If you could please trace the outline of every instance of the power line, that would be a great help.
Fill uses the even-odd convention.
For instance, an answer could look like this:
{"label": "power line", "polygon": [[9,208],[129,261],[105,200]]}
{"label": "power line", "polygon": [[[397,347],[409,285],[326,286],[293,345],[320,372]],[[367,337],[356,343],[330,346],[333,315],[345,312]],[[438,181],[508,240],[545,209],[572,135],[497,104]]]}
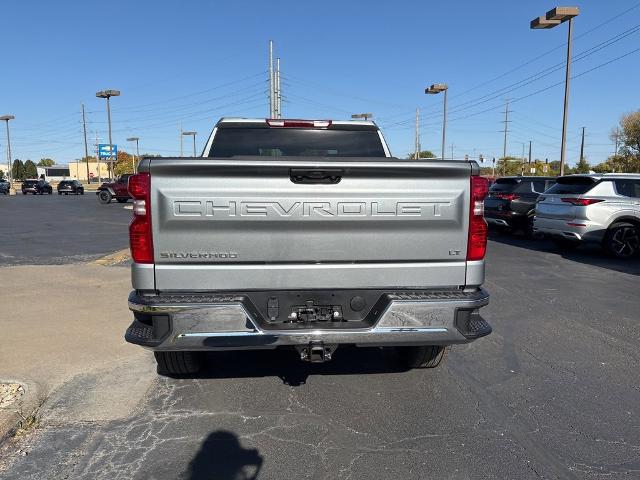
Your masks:
{"label": "power line", "polygon": [[[524,67],[529,65],[542,58],[566,46],[566,42],[563,43],[546,51],[527,61],[493,78],[475,86],[456,95],[452,98],[457,98],[503,78],[508,75],[517,71]],[[606,20],[587,31],[574,37],[574,40],[581,38],[619,18],[623,16],[627,13],[639,7],[640,7],[640,1],[631,7]]]}
{"label": "power line", "polygon": [[[584,75],[621,59],[638,52],[640,48],[635,49],[617,57],[601,64],[595,66],[571,77],[572,80],[580,77]],[[530,97],[537,95],[557,86],[564,84],[564,80],[563,80],[523,96],[517,98],[511,101],[512,104]],[[465,119],[500,108],[503,105],[498,105],[478,112],[473,113],[452,119],[451,121]]]}

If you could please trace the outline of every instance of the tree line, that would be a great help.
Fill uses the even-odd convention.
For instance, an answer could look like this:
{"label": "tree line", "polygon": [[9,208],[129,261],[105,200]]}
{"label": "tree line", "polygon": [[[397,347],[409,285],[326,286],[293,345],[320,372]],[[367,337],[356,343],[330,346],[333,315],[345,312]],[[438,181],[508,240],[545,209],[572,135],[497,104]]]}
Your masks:
{"label": "tree line", "polygon": [[[49,167],[55,165],[55,160],[48,158],[42,158],[37,164],[31,160],[23,161],[19,159],[15,159],[12,164],[11,173],[13,179],[21,181],[27,179],[38,178],[37,166],[44,167]],[[0,170],[0,178],[4,178],[4,171]]]}

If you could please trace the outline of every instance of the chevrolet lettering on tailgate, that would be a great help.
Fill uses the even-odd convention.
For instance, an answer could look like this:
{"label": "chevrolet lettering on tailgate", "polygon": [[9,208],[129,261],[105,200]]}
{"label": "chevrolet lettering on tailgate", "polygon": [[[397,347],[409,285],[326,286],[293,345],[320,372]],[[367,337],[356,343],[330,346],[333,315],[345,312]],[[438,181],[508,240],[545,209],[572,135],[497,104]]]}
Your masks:
{"label": "chevrolet lettering on tailgate", "polygon": [[309,201],[299,200],[287,202],[279,201],[250,201],[223,199],[214,199],[210,200],[173,200],[173,211],[175,217],[188,216],[213,217],[222,218],[256,216],[266,217],[271,216],[287,218],[316,217],[395,217],[441,217],[451,205],[450,201],[434,201],[430,200],[422,201],[409,200],[393,201],[333,201],[327,200]]}

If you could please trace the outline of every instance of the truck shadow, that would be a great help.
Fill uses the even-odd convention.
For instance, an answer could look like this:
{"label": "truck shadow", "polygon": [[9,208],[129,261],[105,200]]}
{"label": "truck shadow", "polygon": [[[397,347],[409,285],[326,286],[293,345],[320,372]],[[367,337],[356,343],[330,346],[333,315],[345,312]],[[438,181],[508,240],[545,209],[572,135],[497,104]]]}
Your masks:
{"label": "truck shadow", "polygon": [[200,447],[198,452],[189,465],[186,478],[190,480],[206,480],[257,479],[264,461],[257,449],[247,449],[242,447],[237,436],[233,432],[218,430],[209,434]]}
{"label": "truck shadow", "polygon": [[393,349],[341,347],[334,353],[334,359],[325,363],[309,363],[301,361],[297,352],[291,349],[215,352],[208,352],[207,357],[206,368],[199,374],[193,377],[208,379],[232,378],[279,377],[287,386],[297,386],[304,385],[309,376],[318,375],[345,375],[382,374],[408,371],[405,367],[400,364]]}
{"label": "truck shadow", "polygon": [[568,260],[596,267],[604,268],[623,273],[640,276],[640,258],[624,259],[619,259],[610,257],[597,245],[581,245],[576,250],[562,251],[549,240],[545,239],[532,239],[516,234],[502,233],[491,229],[489,235],[489,240],[495,242],[535,251],[539,251],[558,255]]}

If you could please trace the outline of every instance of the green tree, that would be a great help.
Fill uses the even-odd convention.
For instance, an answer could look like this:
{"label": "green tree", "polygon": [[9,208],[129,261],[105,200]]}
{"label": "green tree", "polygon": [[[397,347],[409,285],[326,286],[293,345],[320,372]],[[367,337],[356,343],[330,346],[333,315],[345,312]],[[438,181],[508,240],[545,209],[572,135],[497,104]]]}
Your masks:
{"label": "green tree", "polygon": [[30,160],[26,160],[24,164],[24,174],[23,174],[25,179],[32,178],[37,178],[38,174],[36,166],[34,162]]}
{"label": "green tree", "polygon": [[2,170],[0,170],[0,180],[4,180],[4,171]]}
{"label": "green tree", "polygon": [[53,159],[49,158],[42,158],[37,164],[37,166],[46,167],[50,167],[54,165],[55,165],[55,161]]}
{"label": "green tree", "polygon": [[597,173],[609,173],[613,172],[611,164],[607,161],[606,161],[592,167],[592,170]]}
{"label": "green tree", "polygon": [[495,167],[496,176],[507,176],[522,175],[522,167],[523,163],[521,158],[506,156],[508,157],[501,158],[496,161],[496,169]]}
{"label": "green tree", "polygon": [[572,173],[580,174],[584,174],[589,173],[592,169],[590,165],[584,157],[579,160],[579,161],[577,165],[572,169]]}
{"label": "green tree", "polygon": [[24,180],[24,165],[22,161],[18,159],[15,159],[12,166],[12,178],[15,180]]}
{"label": "green tree", "polygon": [[132,155],[124,151],[118,151],[117,155],[117,159],[114,168],[114,174],[116,177],[122,175],[122,174],[133,173],[133,159]]}
{"label": "green tree", "polygon": [[620,173],[633,173],[640,172],[640,110],[624,114],[620,117],[619,127],[612,131],[610,138],[615,141],[617,140],[621,146],[617,152],[606,161],[611,167],[612,171]]}
{"label": "green tree", "polygon": [[[424,150],[419,152],[419,158],[421,159],[425,159],[436,158],[436,155],[432,152],[428,150]],[[411,153],[407,156],[407,159],[415,159],[415,152]]]}

